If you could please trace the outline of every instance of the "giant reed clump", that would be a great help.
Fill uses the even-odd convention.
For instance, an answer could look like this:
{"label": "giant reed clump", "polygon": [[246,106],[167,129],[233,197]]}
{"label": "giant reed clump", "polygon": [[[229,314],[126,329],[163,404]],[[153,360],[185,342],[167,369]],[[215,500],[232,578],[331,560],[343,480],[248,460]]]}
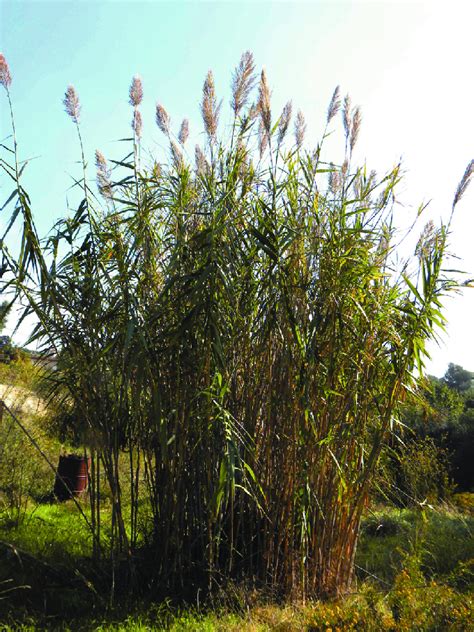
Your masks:
{"label": "giant reed clump", "polygon": [[[206,146],[196,146],[194,167],[185,149],[190,127],[183,121],[176,143],[171,119],[162,104],[156,106],[156,123],[170,145],[170,159],[146,165],[142,159],[141,79],[135,78],[129,91],[133,114],[130,153],[120,161],[96,153],[100,198],[89,183],[84,156],[77,213],[59,221],[45,241],[38,239],[16,152],[7,149],[1,165],[16,187],[8,202],[14,209],[9,227],[21,220],[23,228],[20,252],[10,254],[3,240],[3,290],[14,292],[37,321],[32,339],[57,353],[60,361],[50,391],[51,400],[61,402],[82,430],[82,440],[93,456],[90,498],[95,559],[126,567],[136,576],[141,512],[151,512],[146,534],[154,580],[165,591],[216,587],[228,578],[251,581],[290,596],[329,596],[350,588],[360,521],[381,450],[396,420],[398,407],[422,366],[426,343],[443,324],[441,297],[457,285],[442,272],[450,223],[432,229],[410,261],[396,266],[394,190],[402,175],[399,165],[380,179],[351,162],[361,122],[360,111],[336,90],[329,105],[324,135],[314,151],[304,147],[306,123],[300,111],[292,124],[291,102],[279,114],[273,110],[267,76],[256,79],[253,56],[246,52],[232,77],[232,128],[220,135],[220,106],[211,71],[205,78],[201,106]],[[322,160],[324,143],[338,112],[342,113],[346,154],[341,166]],[[80,139],[79,99],[71,86],[64,101]],[[110,524],[101,525],[101,489],[107,484],[113,507]],[[3,70],[2,82],[9,95],[10,75]],[[459,189],[462,193],[472,172],[472,162]]]}

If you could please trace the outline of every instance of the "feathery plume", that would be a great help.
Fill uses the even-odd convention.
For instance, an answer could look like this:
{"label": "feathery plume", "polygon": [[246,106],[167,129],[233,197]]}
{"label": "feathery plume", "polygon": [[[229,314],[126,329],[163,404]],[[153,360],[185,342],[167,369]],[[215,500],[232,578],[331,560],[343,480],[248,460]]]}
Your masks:
{"label": "feathery plume", "polygon": [[97,170],[97,184],[99,191],[104,197],[108,198],[112,198],[112,193],[110,177],[110,171],[106,160],[103,154],[98,150],[96,150],[95,155],[95,162]]}
{"label": "feathery plume", "polygon": [[457,187],[453,203],[453,209],[463,196],[470,183],[472,177],[474,173],[474,160],[471,160],[467,167],[461,180]]}
{"label": "feathery plume", "polygon": [[189,136],[189,123],[188,119],[184,118],[182,122],[179,133],[178,138],[179,142],[183,145],[185,144]]}
{"label": "feathery plume", "polygon": [[303,143],[306,130],[306,124],[305,119],[303,114],[300,109],[297,114],[295,123],[294,130],[295,141],[298,149],[300,149]]}
{"label": "feathery plume", "polygon": [[432,220],[429,220],[425,225],[417,243],[415,250],[415,254],[419,259],[423,259],[428,257],[433,248],[436,243],[439,236],[438,232]]}
{"label": "feathery plume", "polygon": [[390,230],[386,225],[382,230],[382,235],[379,242],[378,251],[381,256],[385,259],[387,258],[390,252],[390,237],[391,239]]}
{"label": "feathery plume", "polygon": [[156,123],[158,127],[165,135],[169,136],[170,130],[170,118],[166,110],[161,104],[157,103],[156,108]]}
{"label": "feathery plume", "polygon": [[250,94],[255,84],[256,78],[254,73],[255,69],[254,59],[252,54],[250,51],[246,51],[241,58],[238,66],[234,71],[232,81],[232,95],[231,106],[236,116],[247,102]]}
{"label": "feathery plume", "polygon": [[100,150],[96,150],[95,153],[95,160],[97,169],[101,171],[101,172],[105,172],[107,169],[107,162],[104,156]]}
{"label": "feathery plume", "polygon": [[240,160],[240,165],[238,169],[239,176],[242,180],[246,177],[249,172],[250,162],[248,149],[243,139],[239,138],[237,143],[237,147],[238,153]]}
{"label": "feathery plume", "polygon": [[66,112],[71,119],[76,123],[78,123],[81,109],[79,98],[73,85],[69,85],[66,90],[63,102]]}
{"label": "feathery plume", "polygon": [[340,106],[340,88],[338,84],[335,89],[333,94],[328,108],[327,117],[327,123],[329,123],[339,110]]}
{"label": "feathery plume", "polygon": [[342,114],[344,127],[346,138],[349,138],[350,133],[351,129],[351,100],[349,95],[347,94],[344,99],[344,105]]}
{"label": "feathery plume", "polygon": [[211,70],[209,70],[206,77],[203,87],[203,96],[201,104],[201,112],[204,124],[205,130],[210,140],[213,139],[216,135],[218,124],[220,106],[217,102],[215,92],[215,87],[213,75]]}
{"label": "feathery plume", "polygon": [[341,175],[333,163],[330,163],[330,171],[328,175],[328,181],[330,190],[334,193],[340,188],[341,182]]}
{"label": "feathery plume", "polygon": [[248,130],[251,126],[253,122],[258,116],[258,104],[252,104],[247,110],[245,114],[242,115],[240,122],[240,133],[243,133]]}
{"label": "feathery plume", "polygon": [[359,134],[362,117],[361,112],[359,107],[356,107],[353,114],[351,127],[350,142],[350,150],[352,151],[356,143]]}
{"label": "feathery plume", "polygon": [[258,145],[259,149],[260,157],[262,157],[268,145],[268,134],[263,121],[260,117],[259,123],[258,136]]}
{"label": "feathery plume", "polygon": [[11,76],[8,64],[4,55],[0,52],[0,84],[3,85],[6,90],[8,90],[11,83]]}
{"label": "feathery plume", "polygon": [[251,122],[257,118],[259,110],[258,105],[258,103],[253,103],[250,107],[248,111],[248,118]]}
{"label": "feathery plume", "polygon": [[258,117],[259,114],[258,103],[253,103],[248,109],[246,113],[242,118],[241,127],[241,131],[245,131],[249,129],[253,123]]}
{"label": "feathery plume", "polygon": [[248,158],[249,153],[248,150],[247,146],[243,138],[239,137],[237,140],[237,143],[236,148],[238,157],[242,159],[245,162]]}
{"label": "feathery plume", "polygon": [[161,166],[159,162],[155,161],[154,162],[151,170],[151,174],[153,181],[158,181],[161,175]]}
{"label": "feathery plume", "polygon": [[341,174],[344,179],[347,176],[349,168],[349,163],[347,159],[345,159],[342,165],[341,170]]}
{"label": "feathery plume", "polygon": [[269,136],[271,129],[271,108],[270,97],[271,97],[266,76],[265,70],[262,70],[260,82],[259,87],[259,93],[258,106],[260,115],[264,128]]}
{"label": "feathery plume", "polygon": [[173,163],[176,169],[180,169],[183,165],[183,156],[179,148],[176,143],[172,140],[170,140],[170,147]]}
{"label": "feathery plume", "polygon": [[312,157],[311,155],[312,160],[315,165],[315,168],[317,168],[317,165],[319,162],[321,151],[321,146],[319,143],[314,150],[312,152]]}
{"label": "feathery plume", "polygon": [[198,175],[202,175],[208,171],[208,163],[204,154],[204,153],[199,145],[195,145],[195,159],[196,171]]}
{"label": "feathery plume", "polygon": [[132,128],[134,132],[136,137],[139,139],[141,138],[142,126],[142,117],[140,112],[137,108],[136,110],[135,108],[132,121]]}
{"label": "feathery plume", "polygon": [[359,201],[363,199],[362,193],[363,187],[363,183],[361,175],[359,174],[353,181],[353,187],[355,199],[359,200]]}
{"label": "feathery plume", "polygon": [[141,102],[143,98],[143,87],[141,78],[137,75],[133,77],[132,82],[130,86],[129,93],[129,102],[132,106],[137,107]]}
{"label": "feathery plume", "polygon": [[281,144],[287,132],[290,123],[292,112],[292,104],[290,100],[284,107],[282,113],[280,117],[278,128],[278,144]]}

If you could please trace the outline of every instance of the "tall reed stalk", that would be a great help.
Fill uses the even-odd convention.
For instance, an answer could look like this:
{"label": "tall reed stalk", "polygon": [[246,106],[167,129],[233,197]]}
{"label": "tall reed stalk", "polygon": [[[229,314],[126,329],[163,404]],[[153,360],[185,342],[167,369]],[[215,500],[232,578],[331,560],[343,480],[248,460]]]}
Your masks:
{"label": "tall reed stalk", "polygon": [[[423,366],[426,342],[444,325],[441,297],[458,286],[442,269],[451,222],[425,228],[414,255],[400,267],[393,193],[402,175],[399,165],[381,178],[353,164],[352,155],[361,123],[361,112],[335,91],[328,109],[324,135],[314,151],[304,147],[306,122],[299,111],[290,138],[292,103],[275,115],[265,72],[257,82],[252,54],[245,52],[232,78],[232,131],[220,134],[218,102],[212,72],[205,79],[201,107],[206,143],[195,150],[196,165],[187,160],[188,122],[184,120],[176,138],[165,108],[157,104],[156,122],[170,144],[170,160],[164,164],[140,162],[142,83],[135,77],[130,88],[133,136],[128,156],[108,161],[96,152],[98,194],[88,179],[86,161],[82,153],[81,200],[73,217],[60,220],[46,239],[38,240],[29,200],[22,187],[16,142],[0,161],[3,171],[16,185],[6,205],[15,207],[8,229],[22,221],[22,245],[19,255],[9,254],[3,239],[3,291],[14,292],[37,319],[32,339],[59,356],[58,369],[51,383],[50,398],[69,410],[92,456],[91,501],[96,559],[108,552],[115,572],[126,564],[131,582],[140,572],[140,512],[152,512],[144,532],[155,581],[163,590],[214,587],[229,578],[251,581],[294,597],[337,595],[351,587],[360,521],[381,450],[396,422],[398,408]],[[340,166],[323,159],[324,141],[342,113],[346,157]],[[111,524],[101,524],[101,470],[112,498]],[[79,99],[71,86],[64,102],[80,136]],[[455,194],[457,204],[474,172],[471,162]],[[5,69],[2,82],[10,95]],[[258,83],[257,100],[250,100]]]}

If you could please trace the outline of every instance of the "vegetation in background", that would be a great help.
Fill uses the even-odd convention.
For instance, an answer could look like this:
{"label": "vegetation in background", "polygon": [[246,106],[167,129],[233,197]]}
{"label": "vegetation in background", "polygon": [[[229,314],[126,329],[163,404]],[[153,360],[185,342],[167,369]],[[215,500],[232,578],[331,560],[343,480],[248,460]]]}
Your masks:
{"label": "vegetation in background", "polygon": [[[61,446],[53,430],[49,409],[46,417],[44,403],[41,399],[41,379],[45,374],[45,369],[34,365],[26,353],[17,350],[17,359],[7,363],[0,362],[0,397],[2,401],[0,415],[0,522],[11,527],[18,527],[31,509],[31,503],[37,503],[50,497],[55,475],[30,439],[35,440],[52,463],[56,463]],[[3,406],[3,402],[7,403],[15,416],[21,417],[23,428],[19,426],[13,417]]]}
{"label": "vegetation in background", "polygon": [[106,612],[100,593],[102,577],[94,573],[88,554],[91,537],[71,502],[56,506],[42,505],[28,515],[24,524],[14,532],[0,526],[0,542],[6,533],[11,543],[9,550],[0,543],[2,574],[0,578],[14,578],[15,586],[32,586],[9,594],[1,605],[10,613],[2,618],[5,627],[9,620],[12,629],[117,630],[292,630],[296,631],[317,629],[366,630],[468,630],[472,614],[472,591],[474,578],[473,517],[467,520],[455,512],[386,509],[369,515],[363,520],[361,542],[356,559],[358,581],[351,594],[340,600],[297,602],[293,605],[276,602],[274,594],[255,591],[241,585],[231,584],[215,592],[211,602],[205,603],[199,599],[185,605],[168,600],[156,604],[150,599],[123,596],[112,611]]}
{"label": "vegetation in background", "polygon": [[[8,363],[18,358],[18,350],[13,346],[9,336],[0,336],[0,363]],[[0,304],[0,334],[1,334],[6,324],[12,305],[11,303],[5,301]]]}
{"label": "vegetation in background", "polygon": [[0,332],[2,332],[5,327],[9,314],[11,310],[11,305],[8,301],[3,301],[0,305]]}
{"label": "vegetation in background", "polygon": [[408,504],[426,499],[431,500],[447,500],[453,491],[460,493],[474,491],[474,472],[472,465],[474,458],[474,389],[473,380],[474,374],[457,365],[451,364],[441,380],[430,375],[418,391],[417,397],[402,408],[402,421],[406,429],[399,432],[400,439],[387,454],[385,459],[386,469],[385,485],[392,482],[393,488],[385,491],[393,501]]}
{"label": "vegetation in background", "polygon": [[[433,630],[438,629],[467,630],[473,613],[474,563],[474,518],[467,518],[453,511],[439,510],[401,510],[387,509],[369,513],[362,522],[361,542],[356,556],[357,582],[351,595],[340,600],[297,602],[293,605],[278,603],[274,594],[261,592],[239,584],[230,584],[214,592],[211,602],[203,602],[200,598],[184,605],[169,599],[159,603],[150,602],[149,598],[123,595],[113,610],[107,612],[101,594],[104,577],[95,571],[89,557],[90,533],[69,500],[61,505],[42,505],[28,513],[23,524],[14,530],[0,523],[0,553],[2,560],[0,583],[10,579],[8,586],[16,589],[1,602],[4,628],[9,621],[12,629],[36,629],[91,630],[253,630],[306,630],[336,628],[343,630]],[[4,538],[10,542],[7,549]]]}
{"label": "vegetation in background", "polygon": [[[0,509],[2,510],[1,519],[11,525],[17,525],[23,520],[32,499],[39,501],[51,494],[52,485],[54,477],[50,469],[27,439],[24,433],[5,413],[0,428]],[[35,418],[29,420],[35,428],[34,435],[51,454],[51,442],[42,429],[41,419]],[[53,461],[57,460],[58,446],[55,442]]]}
{"label": "vegetation in background", "polygon": [[[110,601],[116,591],[143,588],[195,598],[202,590],[212,594],[228,581],[246,581],[292,598],[340,595],[352,585],[360,523],[382,451],[396,425],[400,404],[416,383],[415,373],[422,368],[426,343],[443,324],[442,297],[459,286],[443,269],[451,220],[437,228],[430,222],[421,234],[413,257],[400,263],[393,196],[402,173],[399,165],[382,177],[353,164],[352,155],[361,126],[361,111],[336,89],[329,104],[323,137],[315,148],[304,147],[306,123],[300,111],[292,122],[292,104],[275,114],[265,71],[257,79],[252,55],[245,52],[232,77],[231,128],[221,131],[219,103],[211,71],[204,81],[201,105],[205,144],[195,148],[195,163],[189,161],[187,119],[176,131],[163,105],[156,106],[156,123],[170,144],[166,162],[146,161],[142,140],[142,82],[136,76],[131,83],[132,135],[125,158],[108,160],[96,151],[98,197],[90,183],[81,135],[79,97],[69,85],[63,103],[77,133],[83,170],[76,180],[81,199],[73,216],[61,219],[44,241],[37,234],[30,200],[21,181],[25,165],[19,158],[10,90],[11,78],[4,56],[0,56],[0,77],[12,114],[13,146],[4,148],[1,166],[14,188],[4,205],[14,207],[7,229],[22,223],[20,251],[11,253],[2,240],[3,291],[12,293],[38,321],[31,339],[58,355],[58,369],[48,380],[48,399],[65,410],[71,426],[92,454],[90,511],[86,514],[96,566],[111,579]],[[324,141],[342,112],[343,158],[335,165],[324,156]],[[453,212],[471,179],[474,163],[470,163],[455,193]],[[111,501],[111,511],[103,514],[104,486]],[[407,616],[402,600],[396,607],[399,623]]]}

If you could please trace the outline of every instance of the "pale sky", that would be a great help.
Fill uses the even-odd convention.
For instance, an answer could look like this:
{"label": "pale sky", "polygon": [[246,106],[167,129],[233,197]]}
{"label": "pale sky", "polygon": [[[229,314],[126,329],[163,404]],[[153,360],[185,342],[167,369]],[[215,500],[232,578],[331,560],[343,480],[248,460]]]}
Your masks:
{"label": "pale sky", "polygon": [[[58,217],[66,212],[66,195],[71,203],[70,174],[77,173],[77,148],[71,122],[63,112],[62,97],[69,82],[75,85],[82,102],[82,126],[93,178],[93,150],[98,147],[108,156],[119,157],[121,148],[113,141],[128,134],[130,118],[128,87],[133,74],[142,75],[146,98],[142,109],[146,142],[151,149],[164,145],[153,116],[156,100],[163,102],[176,125],[187,115],[194,130],[201,129],[198,106],[204,76],[210,67],[214,72],[218,91],[227,106],[231,71],[245,50],[253,51],[258,67],[265,67],[272,87],[275,112],[291,97],[295,109],[302,108],[308,122],[308,146],[317,144],[328,102],[337,83],[362,108],[363,123],[355,159],[382,173],[401,158],[407,174],[399,193],[401,219],[424,201],[432,200],[419,229],[429,219],[447,218],[457,184],[474,153],[472,57],[474,2],[360,2],[187,2],[41,2],[0,0],[0,49],[9,61],[21,158],[34,157],[28,168],[27,180],[40,233],[44,235]],[[441,348],[433,347],[428,372],[441,376],[451,361],[474,371],[474,345],[471,329],[474,311],[474,288],[446,302],[449,334]],[[458,207],[451,237],[451,250],[461,259],[454,266],[474,274],[474,184]],[[9,134],[5,96],[0,94],[0,138]],[[0,176],[0,200],[9,196],[8,183]]]}

